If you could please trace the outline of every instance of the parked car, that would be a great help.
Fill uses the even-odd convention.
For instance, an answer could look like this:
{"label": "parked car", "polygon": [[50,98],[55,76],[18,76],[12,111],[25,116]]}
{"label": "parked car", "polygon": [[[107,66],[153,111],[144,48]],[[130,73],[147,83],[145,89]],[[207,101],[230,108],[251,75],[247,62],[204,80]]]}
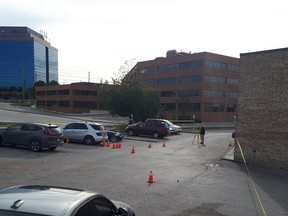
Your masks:
{"label": "parked car", "polygon": [[102,216],[106,215],[121,216],[135,216],[134,210],[128,205],[122,202],[111,200],[100,194],[95,192],[78,189],[70,188],[39,185],[23,185],[21,186],[14,186],[0,190],[0,215],[14,215],[21,216],[36,215],[71,216]]}
{"label": "parked car", "polygon": [[107,132],[102,124],[93,122],[74,122],[68,124],[64,126],[62,130],[63,132],[63,136],[64,140],[70,139],[69,140],[69,141],[76,142],[82,142],[87,145],[90,145],[102,142],[103,141],[108,140]]}
{"label": "parked car", "polygon": [[107,131],[107,134],[109,141],[114,142],[118,142],[122,141],[123,137],[124,137],[121,133],[113,131]]}
{"label": "parked car", "polygon": [[161,121],[159,122],[164,122],[168,125],[169,129],[169,133],[172,134],[180,134],[182,132],[182,128],[179,126],[174,124],[168,120],[164,119],[154,119],[150,118],[145,121],[147,122],[156,122]]}
{"label": "parked car", "polygon": [[125,132],[130,136],[137,135],[135,136],[141,135],[145,135],[152,136],[156,139],[164,137],[168,135],[169,133],[169,128],[167,124],[163,122],[138,122],[138,123],[130,125],[129,125],[125,128]]}
{"label": "parked car", "polygon": [[42,151],[40,150],[45,149],[55,150],[59,146],[63,145],[63,133],[58,125],[45,124],[37,123],[19,123],[0,130],[0,145],[12,145],[19,146],[17,145],[28,147],[33,151],[36,152]]}

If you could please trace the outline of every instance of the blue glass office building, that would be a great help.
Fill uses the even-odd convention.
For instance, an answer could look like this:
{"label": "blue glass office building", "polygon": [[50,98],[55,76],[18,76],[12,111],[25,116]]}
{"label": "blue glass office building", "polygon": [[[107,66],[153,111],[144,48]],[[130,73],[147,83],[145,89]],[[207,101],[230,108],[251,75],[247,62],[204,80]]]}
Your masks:
{"label": "blue glass office building", "polygon": [[0,27],[0,87],[7,87],[5,88],[14,87],[32,87],[34,83],[41,80],[47,83],[53,80],[58,81],[58,50],[51,45],[44,37],[42,34],[38,33],[27,27]]}

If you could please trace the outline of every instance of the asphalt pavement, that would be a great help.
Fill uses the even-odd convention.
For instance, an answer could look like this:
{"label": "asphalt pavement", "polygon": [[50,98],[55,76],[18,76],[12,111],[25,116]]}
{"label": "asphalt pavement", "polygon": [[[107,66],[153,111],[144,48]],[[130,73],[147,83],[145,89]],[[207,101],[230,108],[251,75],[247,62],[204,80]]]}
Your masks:
{"label": "asphalt pavement", "polygon": [[[44,181],[48,183],[65,183],[69,186],[74,186],[82,184],[91,189],[97,186],[106,194],[113,198],[125,201],[133,206],[136,210],[136,215],[168,215],[173,216],[206,215],[210,216],[233,215],[264,215],[281,216],[288,215],[288,171],[286,167],[271,167],[248,164],[247,167],[242,163],[233,162],[233,146],[229,145],[231,131],[220,132],[207,130],[207,146],[199,148],[195,145],[190,146],[193,134],[185,134],[173,137],[168,141],[165,149],[161,148],[161,143],[156,142],[150,150],[143,144],[136,144],[141,141],[131,138],[125,141],[126,150],[130,151],[132,146],[137,145],[135,156],[119,151],[110,151],[103,149],[84,149],[80,146],[68,145],[53,154],[37,154],[14,149],[0,148],[1,171],[0,180],[0,188],[14,184],[26,182],[33,183]],[[72,119],[84,120],[91,116],[65,116],[57,113],[48,115],[44,111],[19,108],[0,103],[0,122],[21,120],[26,121],[32,118],[36,118],[42,121],[68,122]],[[148,174],[148,166],[153,170],[156,183],[151,185],[147,188],[143,183]],[[79,176],[86,177],[79,182]],[[106,181],[111,178],[116,181]],[[29,165],[30,169],[23,169]],[[147,138],[146,143],[151,142]],[[81,165],[80,160],[84,160]]]}

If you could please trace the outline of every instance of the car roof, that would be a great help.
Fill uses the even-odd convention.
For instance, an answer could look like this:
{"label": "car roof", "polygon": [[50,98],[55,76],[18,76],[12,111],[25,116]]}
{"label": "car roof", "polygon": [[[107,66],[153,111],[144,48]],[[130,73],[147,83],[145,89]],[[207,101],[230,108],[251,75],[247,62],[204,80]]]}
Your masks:
{"label": "car roof", "polygon": [[67,124],[76,123],[81,123],[90,124],[99,125],[103,125],[100,123],[87,121],[78,121],[74,122],[71,122]]}
{"label": "car roof", "polygon": [[13,204],[17,205],[20,201],[24,203],[18,207],[14,208],[15,211],[27,212],[32,213],[52,215],[62,215],[66,211],[69,206],[75,205],[77,206],[85,200],[97,196],[102,196],[98,193],[92,192],[79,189],[60,187],[39,185],[18,185],[20,186],[15,186],[1,190],[0,191],[0,209],[7,210],[13,210]]}
{"label": "car roof", "polygon": [[24,125],[22,124],[33,125],[41,126],[50,127],[60,127],[58,125],[52,124],[41,123],[33,122],[20,122],[22,123],[13,124],[16,125]]}

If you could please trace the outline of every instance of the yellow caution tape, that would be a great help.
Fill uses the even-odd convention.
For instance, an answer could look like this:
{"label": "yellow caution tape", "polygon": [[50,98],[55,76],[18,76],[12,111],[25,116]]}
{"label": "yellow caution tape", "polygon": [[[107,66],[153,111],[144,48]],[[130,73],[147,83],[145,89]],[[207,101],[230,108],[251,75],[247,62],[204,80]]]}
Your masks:
{"label": "yellow caution tape", "polygon": [[253,188],[257,197],[259,203],[264,216],[266,216],[266,213],[264,207],[262,203],[259,195],[256,188],[253,180],[247,165],[242,149],[240,144],[238,140],[236,139],[235,139],[240,150],[241,155],[246,168],[247,172]]}

